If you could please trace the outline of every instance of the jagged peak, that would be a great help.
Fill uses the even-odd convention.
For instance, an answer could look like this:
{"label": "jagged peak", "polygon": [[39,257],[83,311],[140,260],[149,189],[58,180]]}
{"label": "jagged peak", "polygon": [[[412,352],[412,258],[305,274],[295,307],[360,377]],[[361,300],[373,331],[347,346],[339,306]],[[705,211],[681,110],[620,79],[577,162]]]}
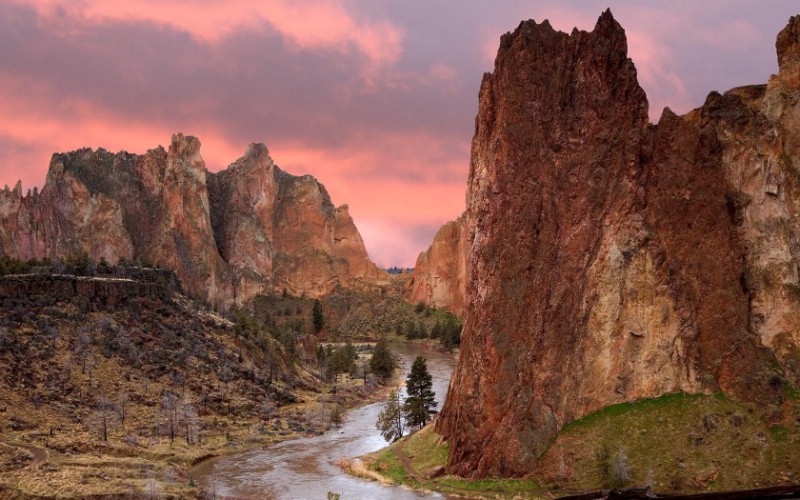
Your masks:
{"label": "jagged peak", "polygon": [[[569,34],[553,28],[548,19],[544,19],[540,24],[531,19],[526,21],[522,21],[513,32],[508,32],[502,36],[500,46],[501,50],[510,48],[515,40],[521,37],[534,43],[539,43],[542,38],[561,37],[576,37],[587,32],[574,27]],[[627,37],[624,29],[614,17],[611,11],[608,7],[599,17],[591,34],[603,40],[607,40],[606,45],[616,52],[620,52],[627,57]]]}
{"label": "jagged peak", "polygon": [[5,185],[2,191],[5,195],[11,194],[15,195],[17,197],[21,197],[22,191],[22,184],[21,180],[18,180],[13,189],[9,188],[9,186]]}
{"label": "jagged peak", "polygon": [[269,151],[267,147],[264,143],[250,143],[245,152],[245,158],[256,158],[262,155],[266,155],[269,156]]}
{"label": "jagged peak", "polygon": [[610,8],[608,8],[602,12],[597,21],[595,26],[595,30],[600,27],[610,27],[619,26],[619,23],[616,21]]}
{"label": "jagged peak", "polygon": [[199,152],[201,147],[201,141],[196,137],[191,135],[187,136],[180,132],[172,135],[169,150],[170,154],[177,155],[195,155],[199,156]]}
{"label": "jagged peak", "polygon": [[786,26],[778,35],[776,39],[776,47],[779,69],[782,73],[792,68],[797,68],[800,64],[800,15],[790,17]]}

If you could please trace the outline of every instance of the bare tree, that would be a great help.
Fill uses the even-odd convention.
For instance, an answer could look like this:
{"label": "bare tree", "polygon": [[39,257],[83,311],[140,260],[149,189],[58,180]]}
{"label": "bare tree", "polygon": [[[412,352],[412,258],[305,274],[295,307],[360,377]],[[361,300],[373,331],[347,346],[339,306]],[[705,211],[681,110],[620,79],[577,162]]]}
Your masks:
{"label": "bare tree", "polygon": [[90,426],[94,427],[98,433],[102,438],[104,442],[108,441],[109,430],[112,423],[112,415],[114,404],[102,393],[96,400],[94,415],[89,418]]}
{"label": "bare tree", "polygon": [[261,406],[261,418],[266,421],[268,421],[272,418],[276,405],[273,399],[269,393],[266,393]]}
{"label": "bare tree", "polygon": [[161,412],[161,408],[159,404],[156,404],[153,409],[153,414],[154,424],[153,429],[157,438],[160,438],[161,432],[160,434]]}
{"label": "bare tree", "polygon": [[235,376],[233,371],[226,361],[222,369],[219,378],[224,384],[224,391],[223,396],[227,403],[227,408],[229,415],[231,411],[231,399],[229,396],[229,383],[234,380]]}
{"label": "bare tree", "polygon": [[126,387],[123,385],[119,392],[117,396],[117,405],[116,405],[120,421],[123,427],[124,427],[127,414],[128,395]]}
{"label": "bare tree", "polygon": [[96,366],[96,360],[92,354],[87,354],[84,359],[84,373],[88,372],[88,389],[90,390],[94,388],[94,369]]}
{"label": "bare tree", "polygon": [[192,444],[196,441],[199,441],[199,429],[200,429],[198,413],[194,405],[186,398],[185,398],[182,405],[183,413],[183,421],[185,432],[185,436],[187,444]]}
{"label": "bare tree", "polygon": [[161,404],[163,412],[168,422],[170,441],[174,442],[178,416],[178,397],[173,393],[167,391],[162,398]]}
{"label": "bare tree", "polygon": [[81,365],[81,373],[85,375],[87,357],[89,353],[89,348],[91,344],[91,338],[89,334],[85,329],[81,329],[78,334],[76,346],[74,352]]}
{"label": "bare tree", "polygon": [[367,377],[370,372],[370,363],[369,358],[364,357],[360,357],[358,361],[358,373],[363,377],[364,385],[367,385],[368,380]]}

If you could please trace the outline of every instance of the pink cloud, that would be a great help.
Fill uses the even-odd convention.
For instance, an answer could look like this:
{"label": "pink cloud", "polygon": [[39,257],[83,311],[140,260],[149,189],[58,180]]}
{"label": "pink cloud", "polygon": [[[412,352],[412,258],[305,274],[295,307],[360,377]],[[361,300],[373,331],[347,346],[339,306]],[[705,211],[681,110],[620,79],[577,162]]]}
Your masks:
{"label": "pink cloud", "polygon": [[[79,32],[81,24],[112,23],[142,21],[169,27],[188,34],[198,41],[213,44],[242,30],[261,32],[267,28],[276,32],[297,49],[347,51],[356,50],[365,60],[363,76],[370,81],[380,70],[397,62],[402,55],[404,32],[400,27],[387,21],[362,19],[347,8],[346,2],[339,0],[310,0],[299,2],[288,0],[238,0],[234,2],[199,2],[191,0],[177,0],[166,2],[159,0],[136,0],[118,1],[96,0],[9,0],[15,3],[32,7],[56,30],[66,30],[65,36]],[[65,22],[65,18],[78,24],[77,28]]]}

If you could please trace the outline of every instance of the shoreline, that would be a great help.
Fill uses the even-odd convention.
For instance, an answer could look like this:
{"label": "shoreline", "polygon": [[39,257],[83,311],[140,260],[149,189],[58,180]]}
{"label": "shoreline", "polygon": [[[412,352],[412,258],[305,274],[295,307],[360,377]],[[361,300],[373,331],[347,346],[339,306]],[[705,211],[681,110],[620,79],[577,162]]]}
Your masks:
{"label": "shoreline", "polygon": [[[199,458],[183,471],[187,478],[195,478],[189,473],[193,470],[213,460],[237,454],[246,453],[258,449],[267,449],[272,446],[298,439],[323,435],[336,429],[329,428],[318,434],[312,433],[305,435],[296,435],[286,436],[286,439],[279,439],[273,442],[263,444],[257,444],[229,450],[222,453],[208,455]],[[394,386],[390,384],[378,384],[377,390],[371,392],[368,398],[357,402],[357,404],[349,405],[343,408],[344,412],[342,417],[346,417],[351,411],[377,402],[385,398]],[[296,403],[293,405],[299,405],[303,403]]]}

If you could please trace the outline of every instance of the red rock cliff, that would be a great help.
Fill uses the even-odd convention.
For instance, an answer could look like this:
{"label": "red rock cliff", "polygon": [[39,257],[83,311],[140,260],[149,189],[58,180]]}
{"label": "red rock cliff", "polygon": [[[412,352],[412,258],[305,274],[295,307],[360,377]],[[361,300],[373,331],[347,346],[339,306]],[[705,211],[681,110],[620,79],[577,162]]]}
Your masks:
{"label": "red rock cliff", "polygon": [[174,270],[189,292],[220,306],[243,302],[257,293],[286,290],[291,293],[318,296],[331,292],[336,286],[362,286],[385,278],[369,259],[361,239],[345,207],[335,210],[324,187],[310,176],[294,177],[279,170],[273,163],[264,145],[251,145],[244,157],[219,174],[208,173],[200,154],[200,143],[196,138],[176,134],[168,150],[159,147],[141,155],[87,149],[54,155],[43,191],[23,196],[21,186],[0,191],[0,253],[20,258],[67,257],[85,251],[90,257],[114,263],[121,259],[138,259]]}
{"label": "red rock cliff", "polygon": [[703,107],[680,118],[666,108],[657,126],[648,125],[648,105],[627,52],[625,32],[607,10],[591,32],[556,33],[546,22],[527,21],[501,39],[493,74],[485,75],[481,86],[467,197],[467,224],[475,233],[469,256],[466,317],[460,357],[438,427],[451,443],[450,470],[463,475],[519,476],[529,472],[558,429],[566,423],[609,404],[672,392],[725,392],[741,398],[777,404],[784,396],[786,379],[800,383],[800,299],[797,268],[800,196],[797,172],[800,165],[799,49],[800,18],[794,18],[777,40],[781,72],[766,85],[710,94]]}
{"label": "red rock cliff", "polygon": [[453,221],[447,222],[436,234],[430,247],[419,255],[405,290],[405,298],[413,303],[422,302],[433,307],[444,308],[462,317],[466,306],[466,291],[468,252],[470,241],[469,231],[466,225],[466,213]]}

